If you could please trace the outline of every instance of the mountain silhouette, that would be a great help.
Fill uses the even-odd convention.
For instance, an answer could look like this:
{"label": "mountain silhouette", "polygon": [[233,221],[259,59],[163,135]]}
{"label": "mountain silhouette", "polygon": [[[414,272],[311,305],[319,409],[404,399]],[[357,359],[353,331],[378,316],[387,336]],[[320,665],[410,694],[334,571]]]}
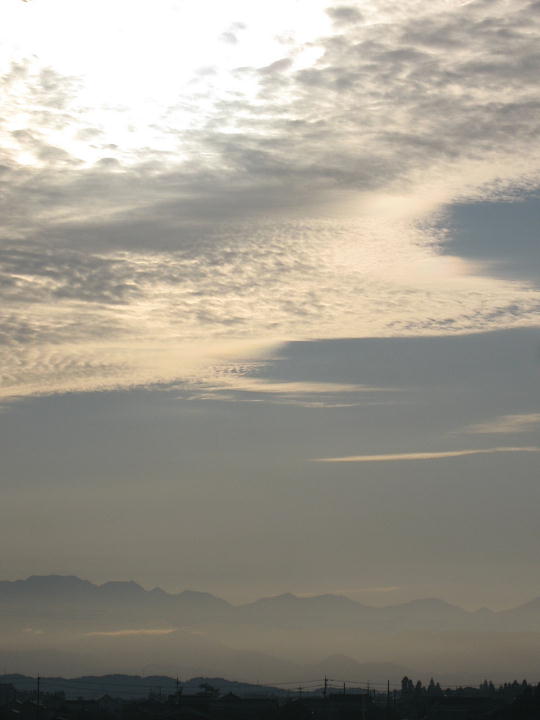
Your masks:
{"label": "mountain silhouette", "polygon": [[373,681],[386,675],[396,679],[400,672],[419,676],[440,673],[448,677],[459,667],[462,677],[507,677],[519,672],[528,677],[540,672],[540,598],[505,611],[480,610],[469,611],[434,597],[382,607],[372,607],[338,594],[306,596],[283,593],[236,606],[210,593],[193,590],[171,593],[159,588],[147,590],[134,581],[113,581],[98,585],[74,576],[32,576],[24,580],[0,582],[0,665],[23,673],[38,667],[41,673],[84,674],[122,671],[137,674],[223,675],[251,681],[331,676]]}
{"label": "mountain silhouette", "polygon": [[158,627],[164,623],[179,626],[205,622],[284,627],[316,627],[317,622],[324,622],[325,626],[378,629],[382,631],[435,630],[540,630],[540,597],[513,609],[495,612],[486,608],[471,612],[436,598],[426,598],[389,606],[375,607],[362,604],[342,595],[326,594],[310,596],[300,596],[289,593],[261,598],[253,602],[234,606],[223,599],[209,593],[187,590],[172,594],[160,588],[146,590],[134,581],[112,581],[97,585],[77,577],[56,575],[40,576],[35,575],[24,580],[0,581],[0,627],[4,624],[2,619],[65,624],[77,622],[80,629]]}

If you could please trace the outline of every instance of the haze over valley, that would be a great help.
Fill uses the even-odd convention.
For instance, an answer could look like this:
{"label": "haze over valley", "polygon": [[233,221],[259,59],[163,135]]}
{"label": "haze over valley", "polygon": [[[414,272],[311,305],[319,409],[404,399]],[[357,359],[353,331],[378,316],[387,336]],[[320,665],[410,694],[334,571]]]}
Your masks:
{"label": "haze over valley", "polygon": [[299,596],[284,594],[236,606],[211,594],[188,590],[173,595],[159,588],[147,591],[135,582],[109,582],[99,586],[73,576],[34,576],[25,580],[0,583],[1,665],[13,672],[71,676],[112,672],[193,676],[222,676],[234,679],[272,684],[314,675],[380,682],[388,679],[397,683],[404,674],[419,676],[434,674],[447,682],[480,682],[484,676],[499,680],[525,674],[531,682],[540,674],[540,597],[519,607],[497,612],[486,609],[468,611],[438,599],[425,599],[383,607],[367,606],[340,595]]}

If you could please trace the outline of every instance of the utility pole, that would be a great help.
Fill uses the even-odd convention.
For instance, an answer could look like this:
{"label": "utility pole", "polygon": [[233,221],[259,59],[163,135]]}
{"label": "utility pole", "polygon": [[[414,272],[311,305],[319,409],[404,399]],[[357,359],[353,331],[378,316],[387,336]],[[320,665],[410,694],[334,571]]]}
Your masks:
{"label": "utility pole", "polygon": [[36,720],[39,720],[40,714],[40,676],[38,672],[37,679],[37,692],[36,713]]}
{"label": "utility pole", "polygon": [[387,682],[387,688],[386,709],[386,716],[387,720],[389,720],[390,712],[390,684],[388,679]]}
{"label": "utility pole", "polygon": [[328,682],[328,679],[326,675],[325,674],[324,680],[324,684],[323,695],[325,699],[327,695]]}

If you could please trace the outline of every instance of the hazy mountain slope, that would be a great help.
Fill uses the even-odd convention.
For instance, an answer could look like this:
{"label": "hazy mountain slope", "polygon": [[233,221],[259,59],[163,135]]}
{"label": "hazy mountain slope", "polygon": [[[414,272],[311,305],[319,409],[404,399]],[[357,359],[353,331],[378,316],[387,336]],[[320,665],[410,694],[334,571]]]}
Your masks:
{"label": "hazy mountain slope", "polygon": [[170,594],[158,588],[147,591],[135,582],[109,582],[102,585],[96,585],[72,576],[33,576],[24,581],[0,582],[0,624],[22,620],[33,625],[37,622],[50,626],[63,627],[74,624],[79,628],[97,629],[111,627],[115,629],[146,626],[160,626],[164,624],[183,625],[225,615],[231,608],[229,603],[208,593],[187,591],[177,594]]}
{"label": "hazy mountain slope", "polygon": [[540,598],[516,608],[498,612],[486,610],[470,612],[439,599],[421,599],[397,605],[382,607],[367,606],[340,595],[327,594],[302,598],[289,593],[260,599],[237,607],[211,594],[188,590],[174,595],[159,588],[147,591],[135,582],[109,582],[97,585],[73,576],[53,576],[33,576],[25,580],[0,582],[0,624],[26,623],[32,626],[37,622],[60,629],[75,626],[79,629],[92,629],[177,626],[226,623],[240,626],[251,625],[270,628],[317,629],[322,624],[327,627],[397,632],[411,630],[499,630],[503,631],[540,630]]}
{"label": "hazy mountain slope", "polygon": [[41,674],[82,674],[112,672],[143,674],[217,675],[251,681],[296,681],[314,674],[368,680],[385,675],[396,677],[406,668],[414,668],[420,677],[438,673],[446,676],[513,678],[520,674],[531,680],[540,680],[540,599],[501,613],[484,609],[472,613],[437,599],[424,599],[387,607],[368,607],[343,596],[327,594],[305,598],[286,593],[235,607],[212,594],[186,591],[172,595],[158,588],[148,591],[133,582],[110,582],[99,586],[76,577],[35,576],[23,581],[0,582],[0,667],[24,673],[38,669]]}

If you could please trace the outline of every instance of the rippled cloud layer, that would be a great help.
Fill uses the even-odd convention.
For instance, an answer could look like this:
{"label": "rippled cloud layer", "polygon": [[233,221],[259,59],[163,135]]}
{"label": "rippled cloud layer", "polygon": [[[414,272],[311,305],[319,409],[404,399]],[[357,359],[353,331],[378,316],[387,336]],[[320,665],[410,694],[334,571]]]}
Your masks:
{"label": "rippled cloud layer", "polygon": [[[0,257],[2,397],[187,381],[230,390],[230,377],[214,371],[225,363],[263,357],[284,342],[300,339],[460,333],[539,324],[540,292],[526,283],[488,277],[487,269],[441,253],[445,238],[443,207],[457,200],[519,200],[519,193],[537,188],[540,165],[538,130],[540,43],[540,3],[528,1],[401,3],[380,2],[317,7],[320,16],[309,39],[292,32],[273,39],[266,62],[247,63],[243,45],[259,31],[240,17],[221,28],[214,41],[230,55],[211,54],[178,83],[162,55],[147,68],[169,91],[157,94],[149,112],[88,95],[89,76],[62,72],[45,57],[27,59],[23,39],[16,62],[5,60],[2,81],[7,110],[0,119],[2,203]],[[173,2],[164,21],[176,19]],[[22,6],[31,24],[32,4]]]}

